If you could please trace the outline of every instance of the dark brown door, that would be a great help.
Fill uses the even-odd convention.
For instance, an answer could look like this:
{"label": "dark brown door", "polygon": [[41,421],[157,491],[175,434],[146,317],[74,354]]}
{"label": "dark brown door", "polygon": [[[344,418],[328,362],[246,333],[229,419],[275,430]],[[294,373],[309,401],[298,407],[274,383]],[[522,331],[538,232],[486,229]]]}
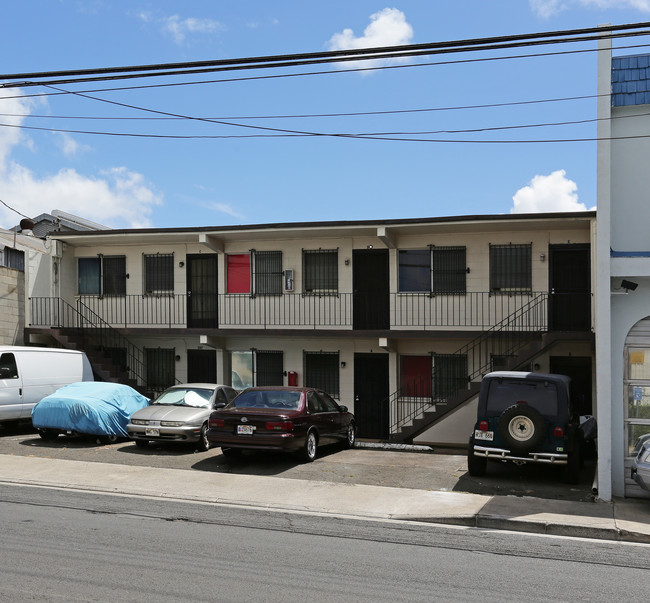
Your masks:
{"label": "dark brown door", "polygon": [[389,255],[387,249],[377,250],[353,250],[353,328],[363,330],[384,330],[389,328]]}
{"label": "dark brown door", "polygon": [[591,313],[590,246],[586,244],[549,245],[549,288],[550,292],[549,307],[549,329],[557,331],[589,331],[591,327]]}
{"label": "dark brown door", "polygon": [[199,382],[210,383],[216,383],[217,378],[216,361],[216,350],[193,350],[191,349],[187,351],[188,369],[188,382],[195,383]]}
{"label": "dark brown door", "polygon": [[187,256],[187,328],[199,328],[203,327],[214,328],[218,327],[218,295],[217,272],[217,254],[193,254]]}
{"label": "dark brown door", "polygon": [[389,435],[389,410],[388,406],[389,386],[388,370],[389,366],[389,354],[381,353],[372,354],[364,353],[354,353],[354,391],[355,395],[354,412],[357,424],[357,435],[362,438],[379,439],[387,439]]}

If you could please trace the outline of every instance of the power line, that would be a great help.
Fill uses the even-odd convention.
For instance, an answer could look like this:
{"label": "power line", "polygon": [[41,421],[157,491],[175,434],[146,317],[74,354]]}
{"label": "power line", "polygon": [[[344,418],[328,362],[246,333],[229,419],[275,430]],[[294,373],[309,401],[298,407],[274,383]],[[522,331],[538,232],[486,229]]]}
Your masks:
{"label": "power line", "polygon": [[[650,22],[559,31],[433,43],[309,53],[190,62],[103,68],[13,74],[0,74],[0,80],[23,80],[16,83],[3,84],[5,88],[44,85],[53,85],[147,77],[158,77],[162,75],[178,75],[247,69],[262,69],[339,62],[397,59],[416,56],[507,49],[552,44],[560,44],[650,35]],[[65,77],[66,79],[35,81],[48,77]],[[93,77],[80,77],[88,75]]]}

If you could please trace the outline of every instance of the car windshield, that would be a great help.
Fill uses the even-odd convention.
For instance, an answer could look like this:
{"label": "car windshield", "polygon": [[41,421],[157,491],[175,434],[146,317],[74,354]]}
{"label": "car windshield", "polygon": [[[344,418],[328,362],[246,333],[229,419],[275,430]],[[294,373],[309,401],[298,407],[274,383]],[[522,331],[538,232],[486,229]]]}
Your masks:
{"label": "car windshield", "polygon": [[186,406],[202,408],[208,408],[213,391],[209,389],[199,388],[177,388],[165,391],[164,393],[152,403],[156,405],[165,405]]}
{"label": "car windshield", "polygon": [[301,392],[287,391],[273,391],[275,390],[265,391],[255,390],[242,393],[236,397],[231,406],[238,408],[262,408],[292,410],[297,410],[300,408]]}
{"label": "car windshield", "polygon": [[487,405],[487,410],[490,415],[500,414],[506,409],[515,404],[523,402],[534,408],[544,416],[552,417],[558,415],[558,398],[556,384],[546,381],[503,379],[495,379],[490,382]]}

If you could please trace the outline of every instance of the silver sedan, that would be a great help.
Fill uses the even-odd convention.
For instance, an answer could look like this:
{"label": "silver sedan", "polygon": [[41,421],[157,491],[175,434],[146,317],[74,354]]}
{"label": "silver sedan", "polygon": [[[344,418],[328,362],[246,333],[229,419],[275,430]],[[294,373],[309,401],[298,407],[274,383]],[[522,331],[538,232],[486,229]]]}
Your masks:
{"label": "silver sedan", "polygon": [[239,393],[230,386],[210,383],[190,383],[171,387],[164,391],[151,405],[136,412],[131,417],[126,429],[129,437],[135,441],[136,445],[146,447],[151,442],[173,442],[188,443],[197,442],[199,450],[204,451],[209,449],[210,445],[206,435],[208,419],[217,404],[221,406],[230,402]]}
{"label": "silver sedan", "polygon": [[650,439],[646,439],[640,445],[638,453],[634,459],[631,470],[631,476],[636,482],[640,486],[646,490],[650,490]]}

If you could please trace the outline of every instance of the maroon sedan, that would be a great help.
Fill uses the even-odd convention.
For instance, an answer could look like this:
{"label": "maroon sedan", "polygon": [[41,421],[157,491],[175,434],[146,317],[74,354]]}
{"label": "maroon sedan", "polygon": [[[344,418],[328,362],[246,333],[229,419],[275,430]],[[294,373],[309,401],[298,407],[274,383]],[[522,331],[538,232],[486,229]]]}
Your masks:
{"label": "maroon sedan", "polygon": [[226,406],[210,414],[207,436],[212,446],[219,446],[225,456],[234,456],[244,449],[271,450],[300,453],[305,461],[310,462],[315,459],[318,445],[340,442],[349,448],[353,447],[356,439],[356,426],[353,414],[348,411],[346,406],[339,405],[325,392],[312,388],[282,387],[257,387],[244,390]]}

